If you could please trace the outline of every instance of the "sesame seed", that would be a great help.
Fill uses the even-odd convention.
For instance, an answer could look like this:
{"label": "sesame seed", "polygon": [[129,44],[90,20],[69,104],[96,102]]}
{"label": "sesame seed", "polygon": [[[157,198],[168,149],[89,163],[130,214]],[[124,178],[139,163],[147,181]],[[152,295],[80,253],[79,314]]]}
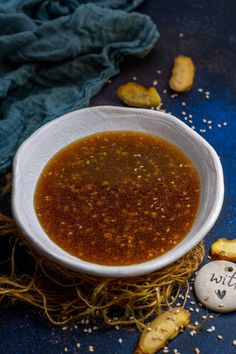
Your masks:
{"label": "sesame seed", "polygon": [[122,337],[121,339],[120,337],[118,340],[119,343],[122,343],[123,341]]}
{"label": "sesame seed", "polygon": [[200,88],[199,87],[198,92],[203,92],[203,90],[204,89]]}
{"label": "sesame seed", "polygon": [[211,131],[212,127],[211,124],[210,126],[209,124],[208,129],[210,129]]}
{"label": "sesame seed", "polygon": [[107,80],[107,83],[110,84],[112,83],[112,80]]}
{"label": "sesame seed", "polygon": [[93,346],[89,346],[88,350],[90,351],[88,352],[94,352],[94,347]]}
{"label": "sesame seed", "polygon": [[202,119],[203,124],[204,123],[207,123],[207,120],[206,119]]}
{"label": "sesame seed", "polygon": [[221,128],[221,124],[216,125],[220,128]]}
{"label": "sesame seed", "polygon": [[67,330],[68,327],[65,326],[63,327],[62,328],[63,331]]}
{"label": "sesame seed", "polygon": [[68,352],[68,348],[66,346],[64,349],[64,352]]}
{"label": "sesame seed", "polygon": [[223,125],[226,126],[227,126],[227,122],[224,122]]}
{"label": "sesame seed", "polygon": [[186,117],[184,117],[184,120],[187,121],[189,119]]}
{"label": "sesame seed", "polygon": [[133,80],[136,81],[137,79],[137,77],[135,76],[133,76]]}
{"label": "sesame seed", "polygon": [[194,122],[190,119],[189,118],[189,123],[193,123]]}
{"label": "sesame seed", "polygon": [[182,38],[184,37],[184,34],[183,33],[179,33],[179,37]]}
{"label": "sesame seed", "polygon": [[196,354],[200,354],[200,349],[196,347],[194,350]]}
{"label": "sesame seed", "polygon": [[182,106],[186,106],[186,102],[182,102],[182,104],[181,102]]}
{"label": "sesame seed", "polygon": [[236,346],[236,340],[233,340],[232,344],[235,346]]}
{"label": "sesame seed", "polygon": [[215,326],[212,326],[211,328],[214,332],[215,330]]}
{"label": "sesame seed", "polygon": [[167,92],[166,88],[165,90],[164,88],[163,93],[166,94]]}
{"label": "sesame seed", "polygon": [[200,311],[198,307],[197,309],[196,307],[195,312],[199,313],[199,311]]}
{"label": "sesame seed", "polygon": [[212,333],[213,332],[212,328],[208,328],[206,331],[209,333]]}
{"label": "sesame seed", "polygon": [[156,86],[158,83],[158,81],[156,80],[153,81],[153,86]]}
{"label": "sesame seed", "polygon": [[217,335],[217,338],[220,340],[224,339],[223,338],[223,336],[221,335]]}
{"label": "sesame seed", "polygon": [[207,121],[208,124],[212,124],[212,121],[210,120]]}
{"label": "sesame seed", "polygon": [[182,115],[186,115],[186,112],[184,111],[181,112]]}
{"label": "sesame seed", "polygon": [[190,301],[190,304],[194,305],[195,303],[195,301]]}

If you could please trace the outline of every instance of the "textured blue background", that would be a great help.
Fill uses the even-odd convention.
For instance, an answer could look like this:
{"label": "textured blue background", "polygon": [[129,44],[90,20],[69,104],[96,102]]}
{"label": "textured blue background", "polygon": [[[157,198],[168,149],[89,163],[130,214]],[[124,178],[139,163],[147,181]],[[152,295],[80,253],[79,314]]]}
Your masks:
{"label": "textured blue background", "polygon": [[[235,66],[236,46],[236,2],[232,0],[196,0],[192,1],[184,0],[149,0],[137,9],[151,16],[162,36],[149,56],[143,59],[126,59],[121,66],[121,74],[114,78],[92,101],[92,105],[120,105],[115,93],[118,86],[136,76],[141,84],[151,85],[154,80],[159,80],[158,86],[161,93],[167,86],[173,57],[181,53],[191,55],[197,67],[195,84],[191,92],[172,99],[169,94],[162,94],[165,108],[181,119],[183,119],[182,111],[193,115],[193,124],[197,130],[206,128],[201,119],[213,120],[213,129],[201,134],[213,145],[221,158],[224,170],[226,191],[223,209],[221,215],[216,224],[206,238],[206,244],[207,252],[213,240],[223,236],[233,238],[236,233],[236,76]],[[66,331],[50,325],[44,317],[36,311],[25,305],[21,304],[12,305],[3,303],[0,310],[0,353],[19,354],[63,353],[66,346],[69,353],[88,353],[88,346],[93,344],[95,353],[102,354],[131,354],[138,338],[138,333],[124,330],[107,329],[97,323],[98,329],[87,335],[82,329],[91,328],[96,324],[79,325],[79,330],[69,326]],[[208,333],[204,329],[192,338],[188,330],[169,344],[170,352],[176,347],[183,354],[194,353],[194,347],[200,348],[201,353],[216,354],[231,354],[236,353],[236,349],[231,342],[236,338],[236,313],[214,317],[205,327],[215,326],[216,332]],[[210,91],[210,100],[205,99],[204,94],[197,91],[201,87],[206,91]],[[200,313],[195,313],[193,317],[196,321],[206,312],[200,308]],[[216,124],[221,124],[225,121],[229,124],[219,129]],[[224,340],[217,340],[217,334],[224,335]],[[81,350],[76,349],[76,342],[81,342]],[[161,76],[156,73],[157,69],[162,70]],[[187,106],[180,105],[182,101],[187,102]],[[185,37],[179,37],[179,33],[183,33]],[[119,338],[123,339],[122,343],[117,342]]]}

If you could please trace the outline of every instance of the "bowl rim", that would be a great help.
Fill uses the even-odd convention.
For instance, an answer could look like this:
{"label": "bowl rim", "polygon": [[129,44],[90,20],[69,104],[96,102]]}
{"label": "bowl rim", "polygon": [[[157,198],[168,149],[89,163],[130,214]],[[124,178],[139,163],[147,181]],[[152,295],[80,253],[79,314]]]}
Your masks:
{"label": "bowl rim", "polygon": [[[216,152],[212,146],[201,136],[179,119],[174,116],[167,113],[152,110],[105,105],[106,106],[96,106],[84,108],[67,113],[45,124],[39,128],[32,134],[21,144],[16,153],[13,162],[13,177],[12,196],[11,203],[13,216],[17,225],[28,242],[41,254],[52,261],[76,272],[81,272],[97,276],[112,277],[126,277],[137,276],[147,274],[160,269],[176,261],[197,245],[206,235],[214,225],[219,215],[222,208],[224,196],[224,181],[222,165]],[[28,147],[32,144],[39,134],[46,130],[51,128],[57,123],[79,113],[80,114],[87,111],[98,110],[104,110],[115,109],[121,112],[130,111],[148,114],[157,114],[171,121],[176,125],[180,127],[189,135],[200,142],[209,152],[213,160],[216,173],[216,187],[214,204],[210,211],[209,216],[192,238],[185,244],[178,248],[175,247],[163,255],[146,262],[124,266],[116,266],[102,265],[81,260],[63,250],[67,256],[62,258],[55,252],[50,251],[40,242],[35,239],[26,225],[21,221],[21,210],[18,198],[20,188],[18,188],[18,171],[20,168],[20,162],[21,156]],[[175,253],[170,259],[165,256],[175,248]],[[60,247],[52,241],[57,247]],[[83,262],[79,264],[78,260]]]}

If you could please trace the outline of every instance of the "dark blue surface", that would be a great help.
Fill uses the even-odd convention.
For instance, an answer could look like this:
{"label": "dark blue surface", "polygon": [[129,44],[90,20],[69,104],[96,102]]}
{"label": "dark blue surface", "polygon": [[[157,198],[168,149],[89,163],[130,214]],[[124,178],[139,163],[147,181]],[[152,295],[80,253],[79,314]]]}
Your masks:
{"label": "dark blue surface", "polygon": [[[236,74],[235,67],[236,45],[236,2],[228,0],[201,0],[187,1],[149,0],[138,9],[142,12],[151,15],[152,19],[156,22],[161,33],[161,37],[152,53],[146,58],[141,60],[127,59],[122,65],[121,73],[93,99],[92,105],[120,105],[115,93],[118,86],[136,76],[139,82],[150,86],[154,80],[159,80],[158,87],[163,98],[164,108],[183,120],[182,111],[193,115],[193,124],[198,132],[206,126],[201,119],[213,120],[212,130],[207,129],[206,133],[201,133],[216,149],[222,161],[225,178],[225,199],[221,215],[216,224],[206,238],[206,248],[208,253],[209,245],[216,239],[223,236],[231,238],[236,238],[236,185],[235,181],[236,171]],[[0,312],[1,323],[0,328],[0,353],[19,354],[63,353],[66,346],[69,353],[88,353],[88,346],[93,344],[95,353],[102,354],[131,354],[134,348],[139,335],[137,332],[130,332],[126,330],[104,329],[98,324],[99,329],[88,334],[83,331],[84,328],[92,328],[96,324],[79,325],[79,329],[75,329],[71,325],[64,331],[60,328],[51,326],[45,318],[35,310],[25,305],[6,305],[2,304]],[[216,330],[210,334],[204,329],[194,336],[190,336],[190,332],[186,331],[169,344],[171,354],[176,347],[183,354],[194,353],[194,348],[198,347],[203,354],[231,354],[236,353],[236,348],[231,344],[236,337],[236,313],[216,316],[206,324],[205,329],[215,325]],[[195,84],[191,91],[176,98],[171,98],[169,93],[163,95],[162,90],[166,88],[172,63],[174,57],[180,53],[190,55],[193,59],[197,67]],[[193,319],[200,322],[201,317],[206,311],[200,308],[200,312],[193,315]],[[198,92],[198,88],[202,88],[206,91],[210,91],[210,100],[206,99],[203,93]],[[217,124],[221,124],[226,121],[228,125],[218,129]],[[76,349],[76,342],[81,342],[81,350]],[[223,340],[217,339],[217,334],[223,335]],[[162,71],[161,75],[155,73],[158,69]],[[185,37],[179,37],[179,33],[183,33]],[[119,343],[119,338],[123,338],[123,343]],[[184,101],[186,106],[180,104]]]}

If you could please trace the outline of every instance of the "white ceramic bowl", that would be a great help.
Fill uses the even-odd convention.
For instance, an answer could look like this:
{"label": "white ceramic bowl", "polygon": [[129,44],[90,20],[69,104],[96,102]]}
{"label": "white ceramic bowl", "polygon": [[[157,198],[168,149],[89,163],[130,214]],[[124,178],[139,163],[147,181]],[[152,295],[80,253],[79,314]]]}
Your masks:
{"label": "white ceramic bowl", "polygon": [[[13,167],[13,185],[12,206],[15,219],[24,236],[40,253],[59,264],[73,270],[101,276],[108,276],[117,277],[142,275],[159,269],[173,262],[188,252],[204,237],[214,224],[220,212],[223,203],[224,189],[223,173],[220,161],[214,149],[199,135],[178,119],[168,114],[152,110],[106,106],[100,106],[78,110],[67,114],[43,126],[34,133],[21,145],[16,154]],[[98,265],[84,261],[67,253],[53,242],[49,238],[40,225],[34,210],[33,198],[36,184],[42,170],[50,158],[59,150],[70,143],[85,136],[98,132],[112,130],[131,130],[150,133],[165,138],[179,147],[191,160],[197,169],[200,176],[201,188],[200,207],[194,224],[187,236],[173,249],[161,256],[148,262],[127,266],[110,266]]]}

